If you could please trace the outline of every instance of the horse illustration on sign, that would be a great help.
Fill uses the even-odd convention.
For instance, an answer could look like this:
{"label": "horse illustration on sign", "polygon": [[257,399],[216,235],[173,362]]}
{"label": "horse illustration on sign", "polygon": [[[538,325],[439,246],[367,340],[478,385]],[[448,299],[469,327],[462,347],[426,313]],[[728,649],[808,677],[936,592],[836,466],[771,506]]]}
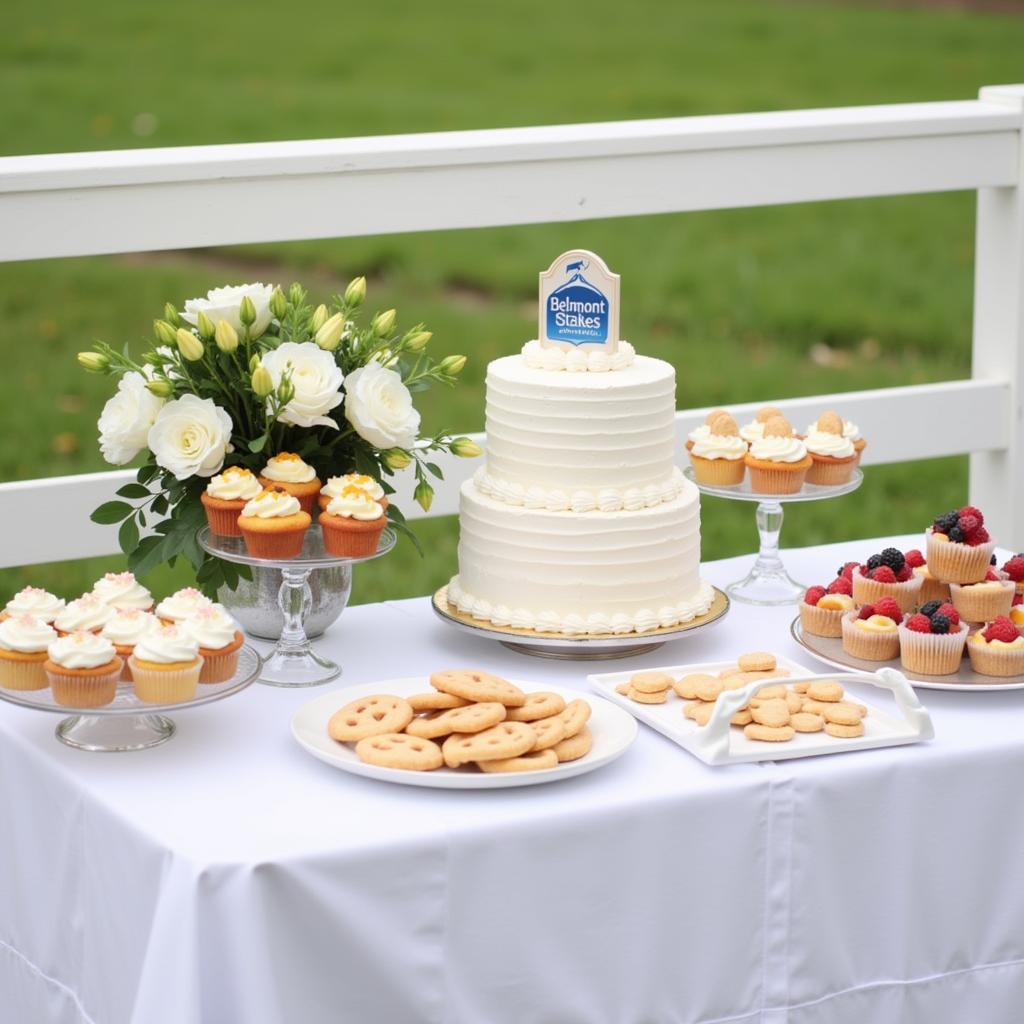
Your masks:
{"label": "horse illustration on sign", "polygon": [[539,321],[538,338],[543,346],[567,349],[600,349],[611,354],[616,350],[619,338],[619,275],[612,273],[600,256],[585,250],[572,250],[559,256],[539,277]]}

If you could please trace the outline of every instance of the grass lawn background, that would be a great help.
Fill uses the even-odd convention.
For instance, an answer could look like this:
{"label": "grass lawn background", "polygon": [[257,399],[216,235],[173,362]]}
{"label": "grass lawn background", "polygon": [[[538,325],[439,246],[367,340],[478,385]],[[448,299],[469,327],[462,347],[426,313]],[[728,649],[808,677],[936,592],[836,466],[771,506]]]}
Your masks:
{"label": "grass lawn background", "polygon": [[[463,0],[439,5],[399,2],[361,7],[314,1],[261,12],[241,3],[145,5],[116,0],[88,8],[63,0],[44,0],[7,10],[0,45],[0,154],[307,138],[972,97],[981,85],[1024,79],[1024,19],[1009,15],[835,3],[593,2],[586,7],[517,1],[494,9]],[[303,280],[325,295],[356,273],[368,273],[371,308],[397,307],[403,323],[427,320],[439,351],[463,352],[471,358],[459,389],[432,392],[421,401],[425,428],[480,429],[483,418],[483,376],[487,360],[514,351],[533,333],[536,272],[561,250],[579,245],[598,250],[623,277],[623,332],[641,351],[675,363],[680,407],[942,380],[969,374],[974,196],[962,193],[605,221],[0,265],[0,354],[6,399],[0,406],[0,480],[104,469],[95,441],[95,422],[112,382],[80,373],[72,356],[98,338],[142,347],[165,299],[179,301],[223,283]],[[966,459],[872,468],[856,496],[788,511],[784,538],[789,545],[914,530],[966,496]],[[355,602],[422,594],[445,581],[455,567],[456,521],[449,517],[420,524],[426,559],[404,543],[387,559],[356,574]],[[706,498],[703,517],[704,559],[751,551],[757,542],[750,507]],[[0,571],[0,596],[32,581],[72,597],[122,560],[111,558]],[[158,595],[188,580],[180,567],[147,581]],[[954,431],[953,409],[947,422],[916,429]]]}

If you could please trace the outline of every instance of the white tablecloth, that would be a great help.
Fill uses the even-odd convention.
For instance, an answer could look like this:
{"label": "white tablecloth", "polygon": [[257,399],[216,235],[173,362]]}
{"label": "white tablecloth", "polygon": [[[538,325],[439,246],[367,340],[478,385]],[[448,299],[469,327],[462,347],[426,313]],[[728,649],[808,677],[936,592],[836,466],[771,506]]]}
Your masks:
{"label": "white tablecloth", "polygon": [[[1024,1019],[1024,825],[1019,793],[1024,771],[1024,693],[921,693],[937,727],[932,744],[711,770],[646,728],[623,759],[593,774],[547,786],[486,792],[430,791],[346,776],[308,757],[288,735],[292,710],[323,692],[255,687],[237,698],[176,715],[178,735],[161,749],[126,755],[87,754],[65,748],[52,737],[56,718],[3,704],[0,710],[0,1016],[1,1024],[406,1024],[614,1024],[1008,1022]],[[465,663],[527,681],[580,687],[597,663],[563,663],[526,657],[446,628],[422,599],[349,609],[322,645],[346,667],[341,687]],[[752,647],[774,649],[818,668],[788,637],[793,608],[758,609],[736,604],[721,626],[615,667],[642,667],[727,658]],[[797,578],[825,582],[841,561],[879,549],[865,542],[786,552]],[[706,565],[706,578],[722,585],[741,574],[749,558]]]}

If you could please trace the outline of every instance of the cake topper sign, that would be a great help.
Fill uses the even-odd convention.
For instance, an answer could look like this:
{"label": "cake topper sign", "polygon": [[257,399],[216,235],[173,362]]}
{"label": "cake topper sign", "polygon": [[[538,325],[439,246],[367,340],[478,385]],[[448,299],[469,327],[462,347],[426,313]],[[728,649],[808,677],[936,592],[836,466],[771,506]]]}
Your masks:
{"label": "cake topper sign", "polygon": [[539,274],[539,317],[538,338],[543,347],[564,349],[598,349],[611,354],[617,350],[619,338],[619,275],[612,273],[600,257],[588,250],[576,249],[564,253],[553,261],[549,268]]}

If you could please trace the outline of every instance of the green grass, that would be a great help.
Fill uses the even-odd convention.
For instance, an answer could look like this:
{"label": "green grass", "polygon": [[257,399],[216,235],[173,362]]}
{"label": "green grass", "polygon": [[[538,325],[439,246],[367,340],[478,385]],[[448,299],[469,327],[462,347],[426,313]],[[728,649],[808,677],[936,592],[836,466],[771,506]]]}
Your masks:
{"label": "green grass", "polygon": [[[1019,79],[1024,20],[1008,16],[880,7],[698,0],[578,6],[531,2],[491,9],[468,2],[357,7],[314,2],[264,14],[237,3],[140,5],[119,0],[92,8],[47,0],[7,11],[0,44],[1,154],[300,138],[970,97],[984,84]],[[471,357],[461,387],[424,397],[425,428],[477,429],[483,424],[483,372],[489,359],[515,350],[532,332],[536,272],[558,251],[580,245],[596,249],[623,275],[623,331],[646,353],[671,360],[678,369],[680,407],[949,379],[969,372],[974,197],[965,193],[582,223],[0,265],[0,351],[8,400],[0,406],[0,480],[101,469],[94,424],[111,382],[79,373],[72,354],[97,338],[140,345],[166,298],[181,301],[218,283],[301,278],[325,293],[352,274],[369,272],[372,307],[397,306],[404,321],[427,320],[439,351],[462,351]],[[871,469],[856,496],[788,512],[785,539],[809,543],[916,528],[966,494],[964,459]],[[408,545],[356,576],[355,601],[422,594],[445,580],[454,567],[456,524],[450,519],[420,524],[429,555],[421,561]],[[750,508],[708,499],[704,506],[704,558],[751,551],[756,542]],[[74,594],[120,560],[106,559],[0,572],[0,595],[31,580]],[[149,580],[159,594],[186,579],[180,569]]]}

